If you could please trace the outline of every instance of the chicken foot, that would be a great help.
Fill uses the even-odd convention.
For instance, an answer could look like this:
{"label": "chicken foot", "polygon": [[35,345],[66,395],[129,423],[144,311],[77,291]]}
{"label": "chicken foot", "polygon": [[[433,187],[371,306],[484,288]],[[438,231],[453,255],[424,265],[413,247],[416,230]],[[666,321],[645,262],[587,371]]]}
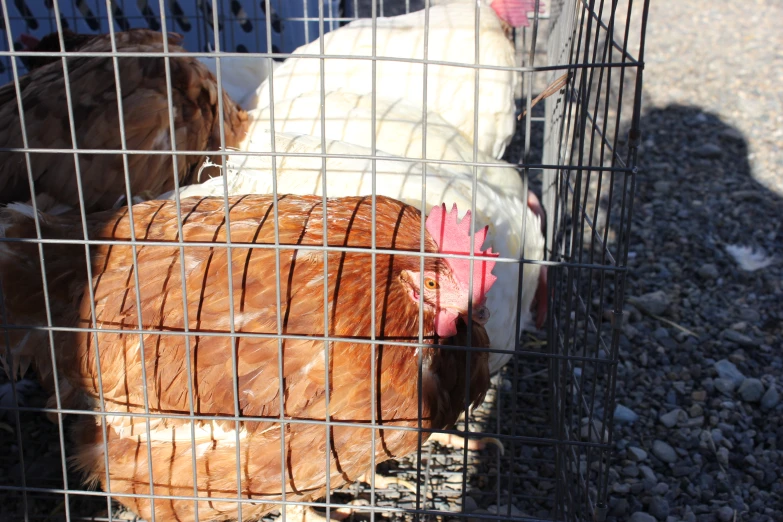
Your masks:
{"label": "chicken foot", "polygon": [[489,445],[493,445],[497,447],[501,455],[504,455],[504,447],[501,441],[494,437],[483,437],[479,439],[470,439],[457,435],[445,433],[433,433],[428,440],[437,442],[441,444],[455,448],[463,448],[467,445],[468,450],[477,451],[485,449]]}

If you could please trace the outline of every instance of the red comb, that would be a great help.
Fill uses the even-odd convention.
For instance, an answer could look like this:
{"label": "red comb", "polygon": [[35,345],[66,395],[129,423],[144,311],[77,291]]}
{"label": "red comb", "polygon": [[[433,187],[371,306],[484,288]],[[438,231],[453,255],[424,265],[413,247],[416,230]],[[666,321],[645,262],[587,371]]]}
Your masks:
{"label": "red comb", "polygon": [[[513,27],[529,26],[528,13],[535,11],[535,0],[495,0],[490,4],[500,18]],[[539,1],[539,9],[543,9],[545,2]]]}
{"label": "red comb", "polygon": [[[469,255],[471,251],[470,242],[471,212],[467,211],[463,219],[459,222],[457,204],[453,205],[451,212],[446,213],[446,204],[433,208],[426,221],[426,229],[438,245],[440,253]],[[483,304],[487,293],[497,279],[491,272],[495,264],[495,261],[481,261],[475,260],[473,276],[473,306],[479,306]],[[463,259],[447,258],[446,261],[459,281],[467,288],[470,280],[470,259]],[[483,252],[480,248],[486,238],[488,227],[486,226],[474,234],[474,254],[478,257],[497,257],[499,253],[493,253],[490,248]]]}

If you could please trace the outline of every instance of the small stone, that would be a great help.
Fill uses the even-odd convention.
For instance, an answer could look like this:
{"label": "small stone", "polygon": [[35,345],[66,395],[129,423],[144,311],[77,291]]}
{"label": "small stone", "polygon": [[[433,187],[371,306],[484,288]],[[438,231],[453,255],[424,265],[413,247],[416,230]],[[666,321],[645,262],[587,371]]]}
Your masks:
{"label": "small stone", "polygon": [[636,478],[639,474],[639,470],[637,466],[633,465],[628,465],[630,466],[625,466],[621,471],[624,476],[632,478]]}
{"label": "small stone", "polygon": [[668,428],[672,428],[678,424],[678,422],[684,422],[687,420],[687,416],[685,412],[681,409],[677,408],[661,416],[659,419],[662,424]]}
{"label": "small stone", "polygon": [[669,337],[669,333],[667,329],[663,327],[657,327],[653,333],[653,335],[655,338],[660,340]]}
{"label": "small stone", "polygon": [[698,471],[698,468],[696,467],[685,465],[676,465],[672,470],[672,475],[675,477],[681,477],[688,476]]}
{"label": "small stone", "polygon": [[662,482],[657,484],[651,489],[651,493],[655,495],[663,496],[668,492],[670,488],[668,484],[664,482]]}
{"label": "small stone", "polygon": [[[494,514],[501,516],[508,516],[509,512],[509,505],[491,505],[488,509],[489,513]],[[515,506],[511,504],[511,508],[510,515],[513,517],[522,517],[526,515]]]}
{"label": "small stone", "polygon": [[668,502],[664,499],[660,497],[654,497],[650,503],[648,509],[649,513],[659,520],[664,520],[669,516],[670,508]]}
{"label": "small stone", "polygon": [[703,407],[699,404],[693,404],[689,409],[689,415],[692,417],[698,417],[703,416],[704,412],[704,411]]}
{"label": "small stone", "polygon": [[701,266],[697,271],[698,275],[707,280],[719,278],[719,273],[718,269],[716,265],[711,263],[708,263]]}
{"label": "small stone", "polygon": [[645,465],[641,465],[639,468],[645,480],[649,480],[657,483],[657,478],[654,472],[650,467]]}
{"label": "small stone", "polygon": [[717,459],[719,463],[725,466],[728,465],[729,457],[729,451],[726,447],[722,447],[718,449],[717,454]]}
{"label": "small stone", "polygon": [[717,517],[720,522],[732,522],[734,519],[734,510],[728,506],[724,506],[717,510]]}
{"label": "small stone", "polygon": [[467,513],[471,513],[479,508],[476,501],[472,496],[466,496],[463,500],[463,512]]}
{"label": "small stone", "polygon": [[719,136],[724,139],[729,140],[739,141],[744,143],[746,138],[742,132],[735,128],[731,127],[720,131]]}
{"label": "small stone", "polygon": [[694,150],[694,155],[701,158],[708,159],[715,159],[720,157],[723,153],[723,149],[719,146],[715,144],[711,143],[706,143],[701,145]]}
{"label": "small stone", "polygon": [[704,416],[699,416],[688,419],[684,423],[680,425],[680,427],[691,428],[696,428],[701,427],[704,423]]}
{"label": "small stone", "polygon": [[780,395],[775,385],[773,383],[766,392],[761,399],[761,409],[768,410],[774,408],[780,401]]}
{"label": "small stone", "polygon": [[762,397],[764,393],[764,385],[759,379],[753,378],[747,378],[742,383],[738,391],[743,400],[747,402],[758,402]]}
{"label": "small stone", "polygon": [[625,324],[623,327],[623,332],[628,339],[631,340],[635,338],[638,334],[638,330],[636,328],[629,324]]}
{"label": "small stone", "polygon": [[730,396],[734,391],[736,386],[734,381],[730,379],[726,378],[719,378],[714,380],[714,385],[717,390],[721,393],[725,395]]}
{"label": "small stone", "polygon": [[637,462],[641,462],[646,460],[648,456],[646,451],[638,447],[630,446],[627,451],[628,451],[628,456],[629,460],[635,461]]}
{"label": "small stone", "polygon": [[453,506],[450,506],[448,502],[435,502],[435,509],[442,512],[450,512],[452,507]]}
{"label": "small stone", "polygon": [[665,193],[669,192],[669,191],[671,187],[671,183],[667,181],[661,180],[657,180],[653,185],[654,189],[656,192]]}
{"label": "small stone", "polygon": [[677,455],[674,449],[667,443],[663,441],[659,440],[655,440],[653,444],[652,450],[652,454],[662,461],[668,463],[673,463],[677,461]]}
{"label": "small stone", "polygon": [[723,331],[723,336],[726,340],[742,346],[750,347],[758,345],[750,337],[736,330],[732,329],[728,329]]}
{"label": "small stone", "polygon": [[630,484],[626,483],[614,483],[612,488],[615,493],[620,494],[626,494],[630,493]]}
{"label": "small stone", "polygon": [[739,310],[739,318],[743,321],[750,323],[755,323],[760,322],[761,318],[760,314],[756,310],[748,308],[744,308]]}
{"label": "small stone", "polygon": [[621,498],[615,505],[612,509],[612,514],[617,517],[625,517],[628,511],[629,507],[629,503],[625,498]]}
{"label": "small stone", "polygon": [[735,386],[736,387],[740,386],[745,379],[745,377],[738,369],[735,364],[725,359],[723,359],[715,363],[715,368],[720,378],[732,380]]}
{"label": "small stone", "polygon": [[640,418],[638,414],[629,408],[620,404],[617,404],[613,414],[614,420],[618,422],[629,423],[633,423]]}
{"label": "small stone", "polygon": [[693,401],[702,402],[706,401],[707,396],[707,392],[704,390],[696,390],[691,393],[691,397]]}
{"label": "small stone", "polygon": [[656,522],[656,518],[648,513],[638,511],[633,513],[628,520],[628,522]]}
{"label": "small stone", "polygon": [[642,310],[654,315],[661,315],[670,307],[670,300],[668,296],[665,292],[659,290],[636,297],[629,298],[629,302]]}
{"label": "small stone", "polygon": [[598,442],[599,440],[605,442],[608,440],[608,431],[602,424],[600,420],[595,419],[591,422],[585,422],[581,429],[581,435],[584,441],[585,440]]}

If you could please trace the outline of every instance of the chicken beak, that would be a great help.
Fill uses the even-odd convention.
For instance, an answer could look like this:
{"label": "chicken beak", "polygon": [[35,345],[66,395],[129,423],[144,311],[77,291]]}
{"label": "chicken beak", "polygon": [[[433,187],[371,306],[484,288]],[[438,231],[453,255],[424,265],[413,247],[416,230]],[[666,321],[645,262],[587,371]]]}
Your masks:
{"label": "chicken beak", "polygon": [[467,309],[451,308],[452,312],[463,318],[467,321],[468,318],[480,325],[484,326],[490,318],[490,310],[484,305],[472,307],[472,312],[469,316]]}
{"label": "chicken beak", "polygon": [[482,305],[483,306],[474,307],[472,311],[472,319],[477,323],[483,326],[487,323],[490,317],[490,312],[487,307]]}

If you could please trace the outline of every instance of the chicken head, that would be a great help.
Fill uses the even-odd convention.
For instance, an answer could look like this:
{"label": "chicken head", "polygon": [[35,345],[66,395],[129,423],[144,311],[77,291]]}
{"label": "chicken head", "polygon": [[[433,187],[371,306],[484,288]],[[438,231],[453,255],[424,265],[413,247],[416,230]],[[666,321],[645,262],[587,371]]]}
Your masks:
{"label": "chicken head", "polygon": [[[400,278],[408,290],[408,296],[417,304],[421,295],[424,306],[435,314],[435,325],[437,334],[441,337],[450,337],[456,334],[458,317],[468,317],[469,309],[473,308],[471,318],[480,324],[485,324],[489,318],[489,310],[484,306],[486,294],[497,279],[491,272],[495,262],[474,260],[472,293],[471,288],[470,259],[446,258],[447,271],[438,273],[427,271],[423,274],[423,288],[421,287],[422,273],[410,270],[402,271]],[[468,255],[472,252],[477,257],[497,257],[498,253],[493,253],[490,248],[483,252],[480,248],[486,238],[487,226],[475,233],[473,249],[471,246],[470,230],[471,226],[470,211],[459,221],[456,203],[447,214],[445,204],[433,208],[426,221],[426,229],[438,246],[438,253]]]}

